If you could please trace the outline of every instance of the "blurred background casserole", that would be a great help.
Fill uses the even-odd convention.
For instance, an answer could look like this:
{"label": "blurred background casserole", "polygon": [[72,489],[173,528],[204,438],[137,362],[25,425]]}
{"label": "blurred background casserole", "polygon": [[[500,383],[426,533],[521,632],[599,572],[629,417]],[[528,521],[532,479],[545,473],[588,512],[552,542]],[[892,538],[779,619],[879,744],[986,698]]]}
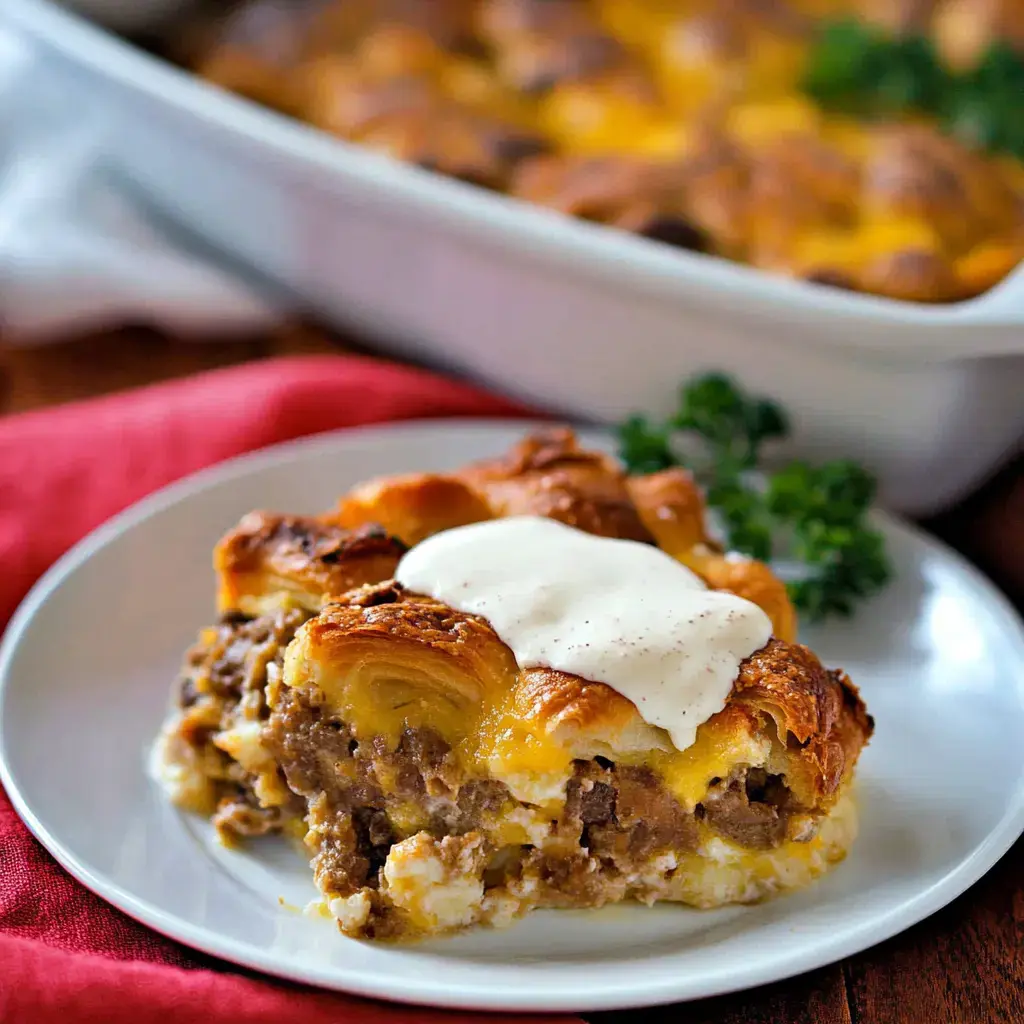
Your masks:
{"label": "blurred background casserole", "polygon": [[[10,150],[18,167],[0,181],[0,211],[30,234],[44,208],[75,220],[82,178],[100,179],[146,212],[154,235],[188,244],[205,273],[237,268],[262,294],[387,354],[461,373],[567,419],[613,424],[636,412],[665,419],[677,408],[680,382],[713,369],[789,410],[792,430],[778,458],[852,458],[879,478],[879,501],[898,511],[925,516],[953,504],[1020,448],[1024,427],[1024,268],[1021,251],[1019,6],[978,2],[807,8],[728,0],[699,9],[666,0],[263,0],[240,6],[192,0],[2,0],[0,21],[0,84],[29,125]],[[166,266],[160,244],[131,238],[121,255],[141,266]],[[74,236],[87,258],[89,224]]]}
{"label": "blurred background casserole", "polygon": [[334,134],[394,157],[569,214],[801,279],[902,300],[949,303],[979,295],[1005,277],[1024,256],[1024,5],[1018,0],[291,0],[247,0],[193,10],[174,37],[171,55],[213,82]]}

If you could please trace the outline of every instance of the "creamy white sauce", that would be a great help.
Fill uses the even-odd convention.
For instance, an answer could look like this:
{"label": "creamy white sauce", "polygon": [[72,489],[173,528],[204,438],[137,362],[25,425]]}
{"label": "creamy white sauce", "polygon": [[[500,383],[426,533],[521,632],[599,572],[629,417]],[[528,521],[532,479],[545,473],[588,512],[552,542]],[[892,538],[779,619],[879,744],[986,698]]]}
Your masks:
{"label": "creamy white sauce", "polygon": [[449,530],[425,540],[403,556],[395,576],[407,590],[435,598],[463,612],[484,617],[513,652],[520,668],[547,667],[607,684],[634,703],[645,722],[665,729],[678,750],[692,745],[698,726],[723,708],[742,661],[766,644],[771,634],[771,620],[757,605],[736,596],[709,590],[701,579],[666,553],[642,543],[597,537],[542,517],[510,517]]}

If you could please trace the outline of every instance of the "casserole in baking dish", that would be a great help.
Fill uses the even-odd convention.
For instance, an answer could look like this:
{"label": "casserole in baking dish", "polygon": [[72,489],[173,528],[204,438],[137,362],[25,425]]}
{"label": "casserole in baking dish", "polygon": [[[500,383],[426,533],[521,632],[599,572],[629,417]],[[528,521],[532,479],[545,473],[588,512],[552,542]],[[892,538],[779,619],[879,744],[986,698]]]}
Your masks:
{"label": "casserole in baking dish", "polygon": [[[178,53],[206,79],[372,149],[576,216],[808,280],[912,301],[953,302],[981,293],[1006,276],[1024,255],[1024,133],[1003,108],[1024,87],[1024,62],[1012,44],[1024,45],[1024,16],[1015,0],[901,0],[889,8],[872,2],[725,0],[309,0],[283,5],[277,0],[247,0],[230,6]],[[894,98],[882,117],[850,112],[870,98],[872,70],[887,91],[924,89],[942,71],[950,76],[948,104],[971,104],[970,131],[990,141],[988,148],[962,141],[967,114],[959,108],[928,120]],[[863,23],[825,21],[845,11],[895,21],[887,33]],[[955,27],[969,16],[975,30],[967,37]],[[847,65],[866,65],[858,78]]]}
{"label": "casserole in baking dish", "polygon": [[[100,166],[176,226],[275,283],[332,324],[355,329],[381,350],[469,373],[496,387],[567,415],[608,422],[638,410],[666,416],[675,408],[679,381],[710,368],[730,374],[748,390],[778,399],[792,414],[792,452],[812,457],[851,456],[878,475],[881,501],[904,512],[930,512],[962,495],[1018,446],[1024,425],[1024,276],[1020,267],[982,295],[957,303],[913,303],[817,285],[710,255],[659,245],[624,231],[564,216],[369,151],[226,92],[137,48],[47,0],[7,0],[0,15],[12,61],[1,87],[46,109],[25,166]],[[71,94],[91,97],[86,106],[66,102]]]}

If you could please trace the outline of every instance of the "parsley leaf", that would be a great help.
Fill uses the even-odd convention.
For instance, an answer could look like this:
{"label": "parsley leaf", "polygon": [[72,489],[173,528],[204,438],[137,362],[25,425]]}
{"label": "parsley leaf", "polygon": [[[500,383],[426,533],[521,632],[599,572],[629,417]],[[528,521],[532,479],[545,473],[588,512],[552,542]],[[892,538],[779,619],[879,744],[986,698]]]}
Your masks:
{"label": "parsley leaf", "polygon": [[1003,40],[994,40],[976,67],[960,73],[943,66],[930,38],[918,35],[894,36],[850,17],[823,23],[807,58],[800,88],[823,108],[866,118],[875,118],[920,113],[934,118],[946,131],[971,145],[1024,158],[1024,119],[1021,114],[1021,98],[1024,94],[1024,58]]}
{"label": "parsley leaf", "polygon": [[779,555],[797,559],[805,573],[787,585],[796,608],[810,620],[851,613],[857,602],[881,589],[892,573],[881,535],[865,523],[876,491],[875,479],[861,466],[850,460],[834,460],[815,467],[798,460],[765,477],[763,487],[754,477],[764,442],[786,436],[789,428],[784,411],[773,401],[744,394],[730,377],[715,372],[695,378],[681,388],[678,412],[661,424],[633,415],[619,427],[620,455],[631,473],[652,473],[683,463],[672,443],[681,434],[699,439],[707,455],[703,460],[692,455],[685,462],[705,489],[707,505],[715,511],[724,527],[730,548],[766,562]]}

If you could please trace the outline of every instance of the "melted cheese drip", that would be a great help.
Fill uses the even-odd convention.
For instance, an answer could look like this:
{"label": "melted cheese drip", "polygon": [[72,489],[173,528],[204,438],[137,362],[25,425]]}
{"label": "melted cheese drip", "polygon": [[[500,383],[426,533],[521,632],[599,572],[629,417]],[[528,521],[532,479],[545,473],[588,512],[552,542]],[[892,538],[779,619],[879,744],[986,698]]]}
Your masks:
{"label": "melted cheese drip", "polygon": [[766,644],[771,634],[771,620],[758,606],[732,594],[710,591],[699,577],[657,548],[635,542],[594,536],[542,517],[512,517],[453,529],[428,538],[405,555],[397,569],[397,579],[406,589],[433,597],[465,613],[483,616],[512,651],[520,668],[546,667],[609,685],[633,703],[646,723],[665,729],[677,750],[685,750],[694,742],[698,726],[724,707],[742,661]]}

